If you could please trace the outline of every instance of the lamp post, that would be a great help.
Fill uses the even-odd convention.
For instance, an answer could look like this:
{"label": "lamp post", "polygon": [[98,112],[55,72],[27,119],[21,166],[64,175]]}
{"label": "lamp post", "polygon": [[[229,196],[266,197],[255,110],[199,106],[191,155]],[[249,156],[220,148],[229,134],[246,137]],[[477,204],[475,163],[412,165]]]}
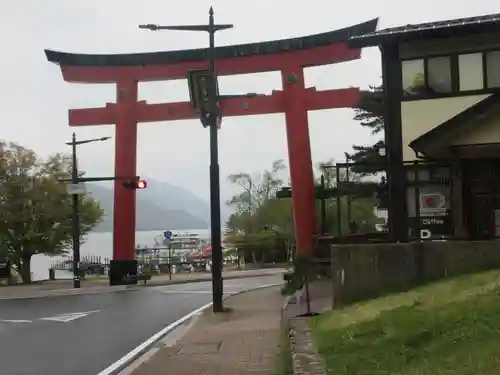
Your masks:
{"label": "lamp post", "polygon": [[79,197],[84,191],[78,191],[80,181],[78,173],[77,158],[77,153],[76,146],[83,144],[104,141],[110,139],[110,137],[105,137],[76,141],[76,133],[72,133],[72,142],[67,142],[66,145],[72,146],[72,174],[71,179],[72,189],[71,193],[72,197],[72,233],[73,267],[73,288],[81,288],[79,267],[80,259],[80,233],[79,210]]}
{"label": "lamp post", "polygon": [[216,59],[215,52],[215,33],[218,31],[233,28],[232,24],[214,24],[214,12],[212,7],[210,7],[209,14],[209,22],[205,25],[192,25],[162,26],[154,24],[139,25],[139,29],[147,29],[153,31],[165,30],[184,31],[199,31],[208,32],[209,36],[208,63],[209,69],[209,73],[207,89],[207,112],[202,112],[202,125],[207,124],[210,129],[210,188],[212,261],[212,281],[213,303],[213,312],[218,313],[224,311],[223,304],[222,259],[221,228],[220,199],[220,183],[218,153],[218,129],[221,116],[219,102],[224,99],[242,97],[254,97],[258,95],[254,93],[243,95],[218,95],[217,90],[217,78],[215,66]]}

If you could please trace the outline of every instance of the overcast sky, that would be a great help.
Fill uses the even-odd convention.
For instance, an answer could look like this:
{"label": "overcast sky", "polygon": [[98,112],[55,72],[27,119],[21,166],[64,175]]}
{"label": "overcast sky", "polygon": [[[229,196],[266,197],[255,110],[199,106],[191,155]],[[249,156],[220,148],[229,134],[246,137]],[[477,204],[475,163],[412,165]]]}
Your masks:
{"label": "overcast sky", "polygon": [[[114,87],[110,85],[84,85],[68,84],[63,81],[58,67],[47,62],[42,49],[47,48],[69,52],[94,53],[125,53],[206,47],[208,37],[203,33],[150,32],[137,29],[139,23],[179,24],[207,22],[208,7],[214,5],[217,23],[234,23],[235,29],[218,33],[216,42],[219,46],[300,36],[328,31],[380,17],[379,28],[415,23],[500,12],[500,5],[494,0],[459,1],[455,0],[384,1],[353,0],[341,2],[323,0],[253,1],[207,0],[171,1],[147,0],[17,0],[3,1],[0,7],[0,32],[2,43],[2,57],[0,61],[1,121],[0,138],[21,143],[43,155],[68,150],[64,143],[68,141],[73,130],[67,124],[67,109],[99,106],[115,101]],[[208,131],[202,128],[199,121],[139,124],[138,159],[138,173],[185,187],[208,201]],[[233,190],[224,179],[227,174],[242,171],[261,171],[278,158],[287,159],[284,119],[283,115],[224,118],[220,137],[220,157],[223,197],[227,197]],[[344,151],[350,151],[352,144],[372,143],[371,135],[352,120],[353,110],[340,109],[309,113],[312,152],[315,163],[331,158],[342,160]],[[355,86],[366,87],[380,82],[380,58],[377,49],[366,49],[361,60],[332,66],[306,69],[306,84],[321,89]],[[86,145],[79,148],[80,165],[91,175],[113,175],[114,142]],[[228,93],[258,92],[265,93],[281,88],[279,73],[220,78],[221,91]],[[140,84],[139,98],[154,103],[189,99],[186,82],[172,81]],[[114,126],[76,128],[78,138],[113,136]]]}

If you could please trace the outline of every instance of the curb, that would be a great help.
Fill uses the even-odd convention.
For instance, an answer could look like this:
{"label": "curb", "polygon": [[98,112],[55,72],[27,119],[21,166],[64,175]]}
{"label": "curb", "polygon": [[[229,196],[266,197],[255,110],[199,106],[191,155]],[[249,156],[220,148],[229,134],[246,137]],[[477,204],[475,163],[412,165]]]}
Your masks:
{"label": "curb", "polygon": [[287,313],[289,308],[294,308],[289,305],[299,305],[303,303],[305,288],[301,288],[292,295],[287,298],[282,311],[282,320],[281,322],[282,328],[286,333],[290,353],[291,371],[292,375],[327,375],[327,372],[324,360],[319,353],[310,328],[309,323],[312,317],[300,316],[291,316]]}
{"label": "curb", "polygon": [[[213,301],[198,308],[176,321],[167,326],[152,336],[127,354],[100,372],[96,375],[117,375],[128,367],[140,357],[146,353],[156,345],[156,343],[162,339],[175,329],[193,317],[204,312],[213,305]],[[261,289],[273,287],[282,286],[281,282],[276,284],[271,284],[254,287],[254,288],[242,291],[223,297],[224,300],[231,297],[254,291]]]}
{"label": "curb", "polygon": [[123,292],[137,290],[136,288],[131,288],[127,286],[123,288],[110,290],[110,289],[95,290],[89,289],[84,292],[76,293],[68,293],[68,291],[72,291],[76,289],[66,289],[54,290],[60,293],[42,294],[44,293],[21,296],[0,297],[0,301],[31,299],[41,298],[62,297],[75,296],[100,294],[111,293]]}
{"label": "curb", "polygon": [[[145,288],[185,284],[211,281],[211,278],[197,278],[199,279],[177,280],[167,281],[163,283],[140,285],[130,285],[119,287],[114,287],[115,289],[103,288],[98,290],[89,288],[88,290],[80,289],[65,289],[53,290],[54,293],[44,294],[44,293],[21,296],[0,297],[0,301],[7,300],[13,300],[30,299],[41,298],[60,297],[71,296],[90,295],[121,292],[132,291],[136,291]],[[278,273],[266,273],[250,275],[238,275],[223,277],[223,280],[229,280],[249,278],[254,278],[278,275],[281,273],[277,272]],[[82,291],[74,293],[75,290]]]}
{"label": "curb", "polygon": [[[185,284],[199,282],[205,282],[212,281],[212,278],[197,278],[199,279],[183,280],[177,280],[179,281],[174,280],[163,283],[132,286],[132,288],[136,289],[154,287]],[[278,272],[276,273],[265,273],[250,275],[238,275],[222,277],[223,280],[230,280],[248,278],[254,278],[279,275],[282,273]]]}
{"label": "curb", "polygon": [[137,289],[126,286],[126,287],[118,289],[113,289],[111,290],[107,289],[99,290],[92,290],[90,289],[80,293],[68,293],[69,290],[76,290],[74,289],[60,289],[56,291],[61,293],[47,294],[31,294],[24,296],[0,297],[0,301],[5,301],[25,299],[45,298],[58,297],[62,297],[81,296],[97,294],[112,293],[125,292],[129,292]]}

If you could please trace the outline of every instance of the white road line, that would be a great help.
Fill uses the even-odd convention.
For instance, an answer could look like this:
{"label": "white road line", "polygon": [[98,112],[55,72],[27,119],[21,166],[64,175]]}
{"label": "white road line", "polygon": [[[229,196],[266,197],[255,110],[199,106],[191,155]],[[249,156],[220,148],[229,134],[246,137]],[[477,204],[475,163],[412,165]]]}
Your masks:
{"label": "white road line", "polygon": [[128,366],[126,367],[121,371],[120,371],[118,375],[130,375],[143,364],[151,359],[160,349],[161,348],[155,347],[145,353],[141,355],[138,359]]}
{"label": "white road line", "polygon": [[97,313],[101,310],[94,310],[92,311],[81,312],[69,313],[59,314],[55,316],[49,317],[41,318],[38,320],[49,321],[61,322],[66,323],[87,316],[94,313]]}
{"label": "white road line", "polygon": [[[196,323],[198,319],[202,314],[201,312],[192,317],[190,324],[183,324],[169,332],[164,338],[159,341],[164,347],[171,347],[175,345],[192,327]],[[163,348],[160,346],[156,346],[151,349],[142,355],[124,369],[120,371],[118,375],[131,375],[138,368],[143,364],[151,359],[156,353]]]}
{"label": "white road line", "polygon": [[[212,293],[212,291],[192,291],[186,290],[178,291],[174,290],[170,291],[168,290],[164,290],[166,291],[161,291],[162,294],[207,294],[211,295]],[[233,294],[237,292],[235,292],[224,292],[224,294]]]}
{"label": "white road line", "polygon": [[98,373],[97,375],[113,375],[117,374],[132,362],[136,358],[144,353],[153,345],[162,338],[173,329],[182,324],[191,318],[195,315],[202,312],[213,304],[210,302],[186,315],[180,319],[167,326],[155,334],[117,361],[109,366],[105,369]]}
{"label": "white road line", "polygon": [[240,289],[244,288],[244,286],[237,284],[232,284],[228,285],[223,285],[224,290],[225,289],[232,288],[240,288]]}
{"label": "white road line", "polygon": [[10,323],[32,323],[32,320],[14,320],[2,319],[1,321],[0,319],[0,324],[1,322]]}
{"label": "white road line", "polygon": [[[166,336],[171,331],[190,319],[212,306],[212,302],[210,302],[189,313],[183,317],[167,326],[152,336],[134,349],[112,364],[97,374],[98,375],[118,375],[129,366],[138,358],[144,355],[149,358],[148,352],[154,344]],[[254,290],[282,285],[282,283],[278,283],[276,284],[270,284],[253,287],[247,290],[241,291],[241,293]]]}
{"label": "white road line", "polygon": [[166,294],[212,294],[212,292],[210,291],[199,291],[181,290],[163,290],[165,291],[161,291],[161,293]]}

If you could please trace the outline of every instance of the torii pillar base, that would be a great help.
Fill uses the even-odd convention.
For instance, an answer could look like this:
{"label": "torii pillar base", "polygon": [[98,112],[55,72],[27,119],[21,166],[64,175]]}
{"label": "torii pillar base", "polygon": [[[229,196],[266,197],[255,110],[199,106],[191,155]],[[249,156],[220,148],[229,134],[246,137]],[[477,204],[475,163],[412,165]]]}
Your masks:
{"label": "torii pillar base", "polygon": [[128,285],[136,285],[138,280],[134,277],[137,276],[138,263],[137,260],[110,260],[109,277],[109,286]]}

